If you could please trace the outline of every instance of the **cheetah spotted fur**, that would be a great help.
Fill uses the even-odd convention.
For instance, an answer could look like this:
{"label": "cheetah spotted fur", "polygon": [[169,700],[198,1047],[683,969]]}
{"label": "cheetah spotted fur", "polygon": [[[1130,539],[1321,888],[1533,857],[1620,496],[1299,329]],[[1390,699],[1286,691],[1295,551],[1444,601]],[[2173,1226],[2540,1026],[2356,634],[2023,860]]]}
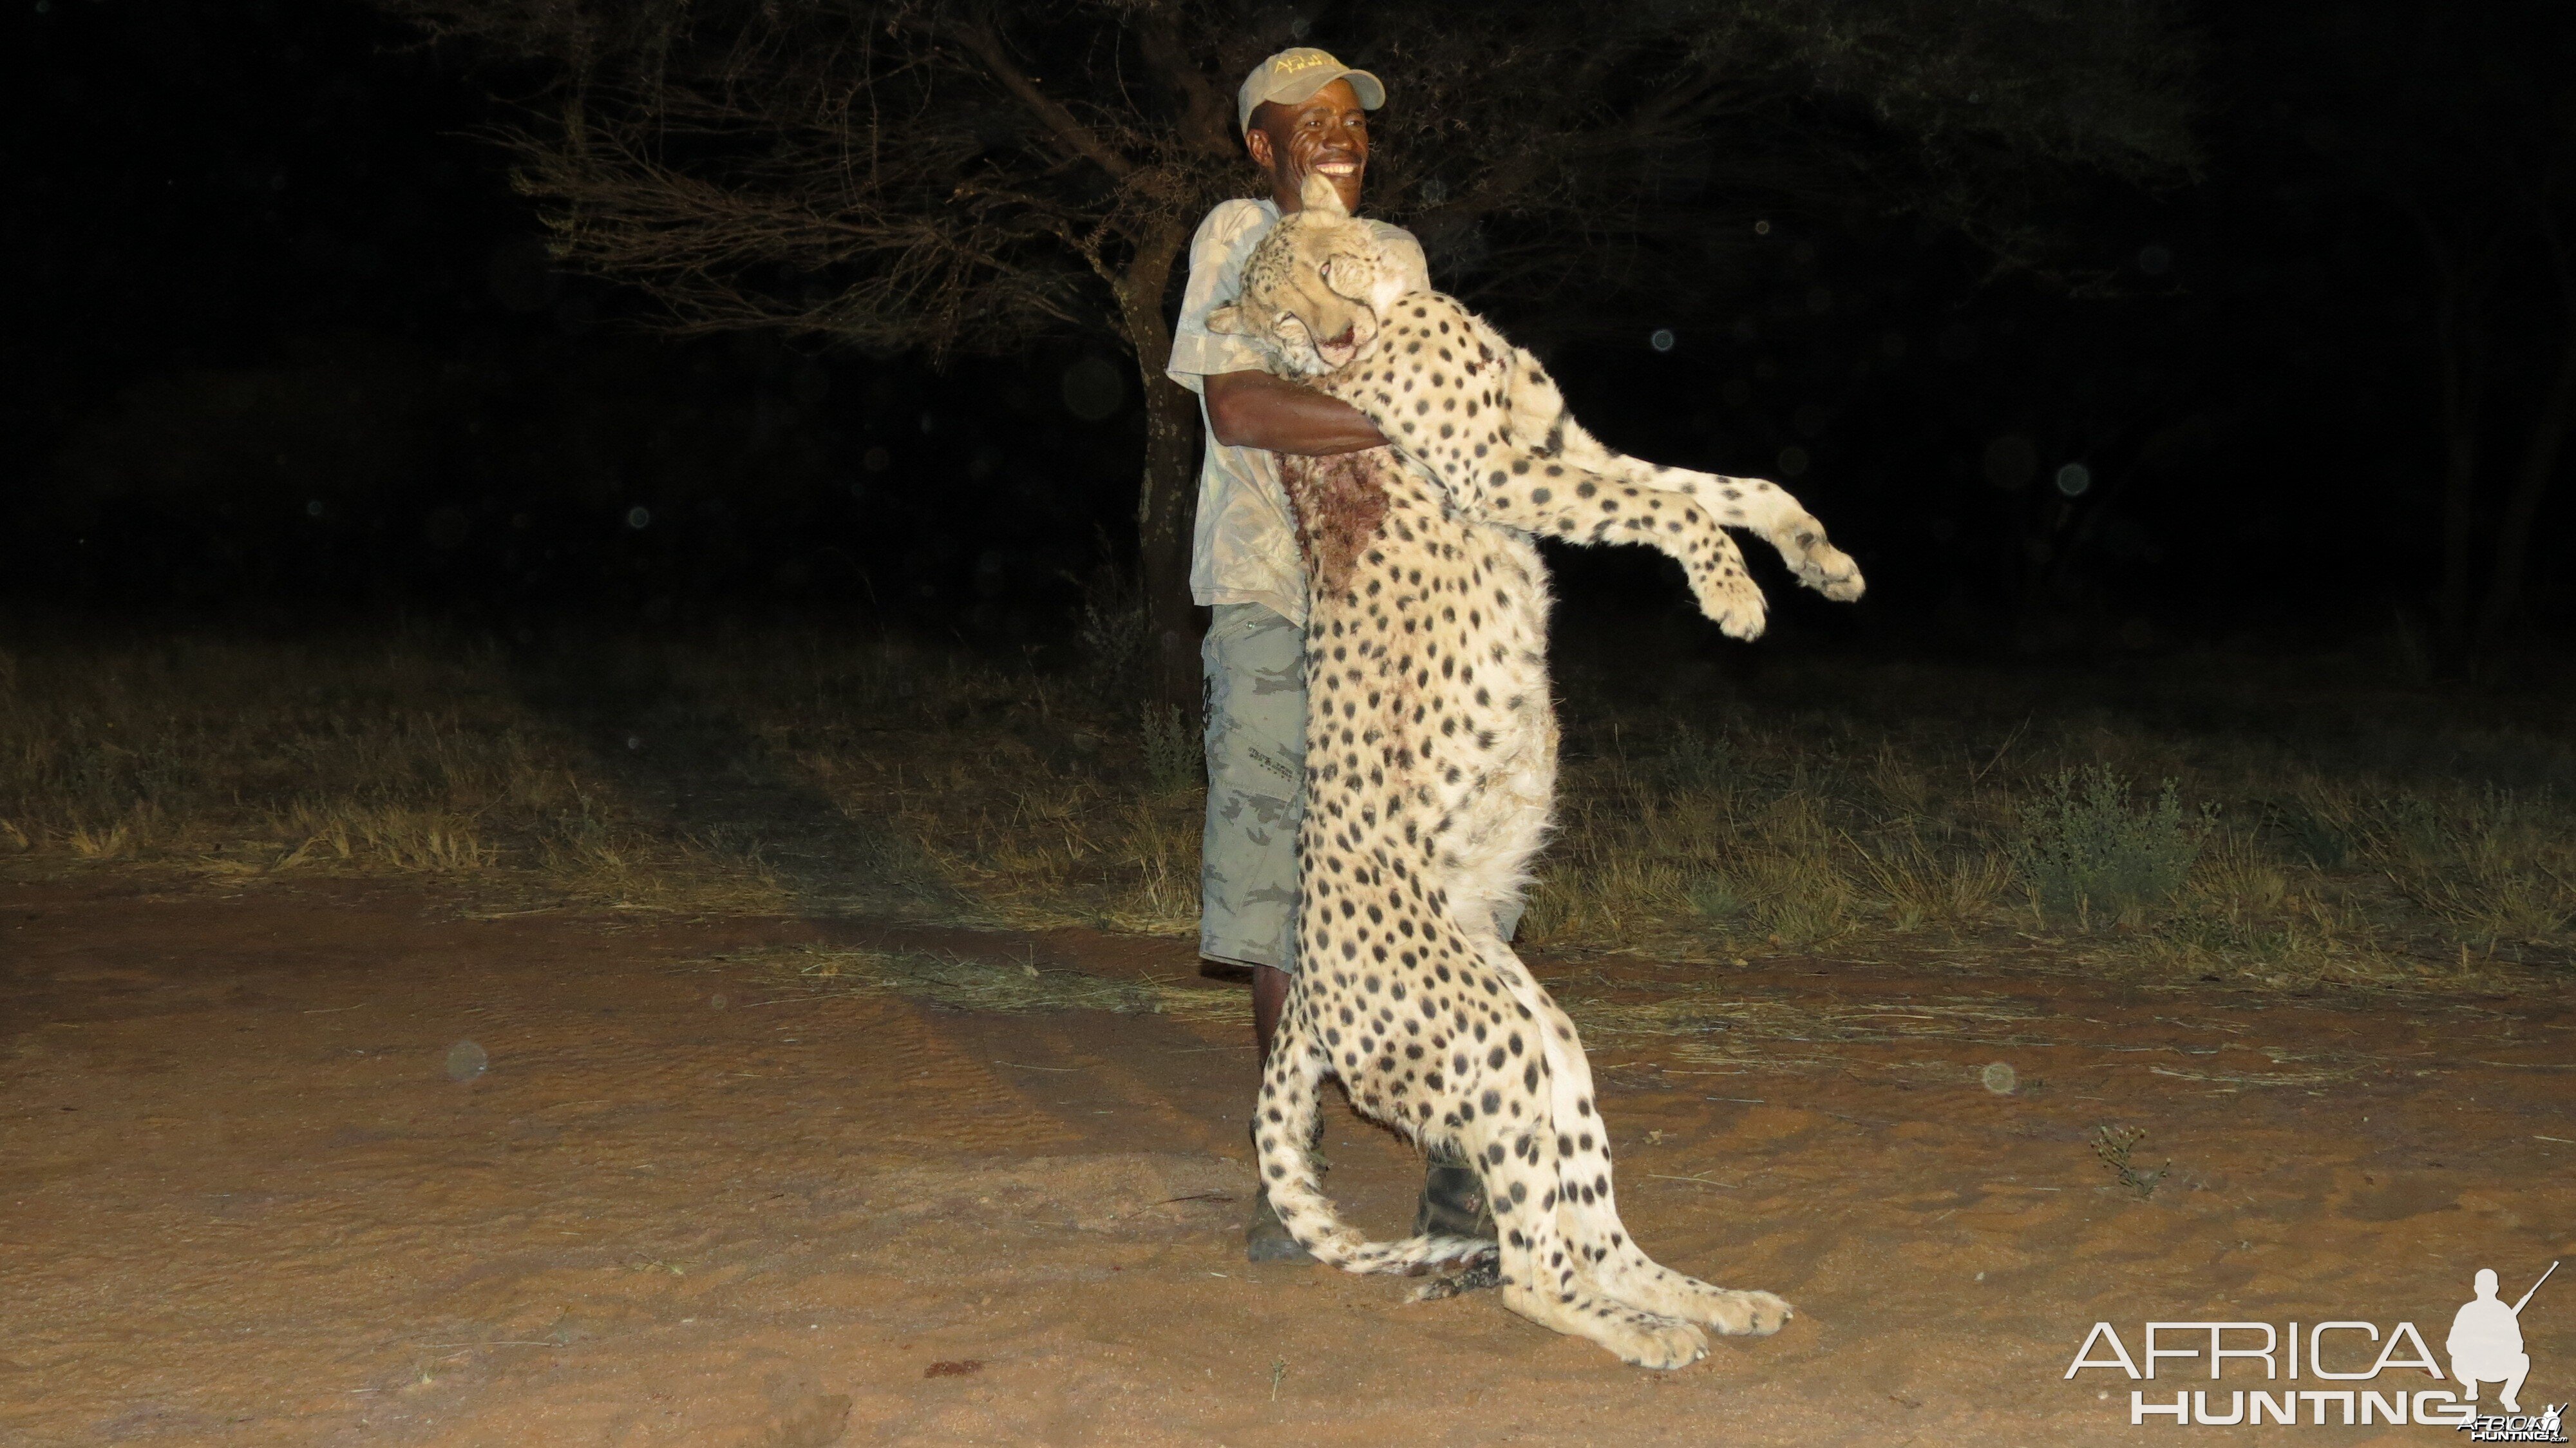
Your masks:
{"label": "cheetah spotted fur", "polygon": [[[1551,810],[1558,739],[1544,654],[1549,582],[1531,535],[1649,543],[1682,560],[1705,611],[1731,634],[1759,632],[1763,603],[1721,525],[1747,526],[1770,538],[1809,584],[1838,599],[1859,596],[1860,574],[1797,503],[1770,483],[1661,469],[1608,452],[1572,423],[1544,370],[1453,300],[1433,293],[1375,296],[1374,244],[1325,183],[1277,225],[1246,264],[1243,295],[1209,324],[1255,337],[1283,375],[1301,377],[1367,413],[1396,446],[1327,458],[1281,457],[1310,581],[1306,807],[1299,839],[1298,969],[1263,1080],[1253,1128],[1266,1190],[1284,1226],[1317,1259],[1356,1272],[1413,1272],[1441,1262],[1489,1262],[1511,1310],[1645,1367],[1678,1368],[1705,1356],[1707,1333],[1771,1334],[1790,1316],[1789,1304],[1766,1292],[1721,1289],[1657,1265],[1631,1241],[1615,1209],[1609,1142],[1576,1028],[1503,940],[1496,911],[1522,889]],[[1429,1147],[1449,1147],[1477,1164],[1501,1242],[1441,1236],[1373,1243],[1339,1219],[1310,1158],[1325,1077],[1338,1077],[1359,1109]]]}

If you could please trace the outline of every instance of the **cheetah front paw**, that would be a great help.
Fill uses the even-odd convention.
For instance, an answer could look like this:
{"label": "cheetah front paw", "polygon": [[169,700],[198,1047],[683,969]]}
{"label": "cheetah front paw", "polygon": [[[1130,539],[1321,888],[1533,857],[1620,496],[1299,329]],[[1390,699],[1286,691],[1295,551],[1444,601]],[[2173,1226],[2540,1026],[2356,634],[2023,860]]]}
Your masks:
{"label": "cheetah front paw", "polygon": [[1782,551],[1804,585],[1834,601],[1852,601],[1861,597],[1865,589],[1865,582],[1855,562],[1846,554],[1826,541],[1821,531],[1800,534],[1800,548]]}
{"label": "cheetah front paw", "polygon": [[1766,630],[1767,602],[1756,582],[1740,568],[1703,576],[1696,591],[1703,611],[1729,637],[1740,640],[1757,639]]}

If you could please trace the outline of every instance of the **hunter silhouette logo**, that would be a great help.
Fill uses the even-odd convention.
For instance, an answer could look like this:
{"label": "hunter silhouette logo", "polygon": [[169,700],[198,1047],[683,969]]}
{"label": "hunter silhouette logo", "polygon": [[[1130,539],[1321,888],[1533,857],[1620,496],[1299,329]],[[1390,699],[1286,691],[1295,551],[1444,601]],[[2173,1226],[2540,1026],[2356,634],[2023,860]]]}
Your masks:
{"label": "hunter silhouette logo", "polygon": [[[2353,1319],[2278,1324],[2253,1321],[2153,1321],[2143,1324],[2142,1352],[2135,1354],[2111,1322],[2096,1322],[2063,1376],[2071,1381],[2087,1370],[2109,1370],[2138,1383],[2204,1376],[2212,1387],[2174,1393],[2168,1401],[2155,1389],[2133,1388],[2127,1412],[2132,1427],[2160,1419],[2177,1427],[2250,1425],[2359,1426],[2416,1424],[2456,1428],[2475,1442],[2566,1443],[2562,1405],[2544,1404],[2538,1413],[2525,1413],[2518,1397],[2533,1367],[2521,1330],[2521,1315],[2560,1264],[2553,1261],[2516,1301],[2504,1302],[2493,1269],[2476,1271],[2472,1299],[2457,1310],[2439,1358],[2413,1322],[2399,1321],[2385,1331],[2375,1322]],[[2495,1385],[2503,1414],[2480,1412],[2480,1386]],[[2246,1386],[2218,1386],[2229,1377]]]}
{"label": "hunter silhouette logo", "polygon": [[2529,1373],[2530,1360],[2524,1349],[2518,1315],[2558,1266],[2554,1261],[2538,1282],[2509,1308],[2497,1298],[2499,1276],[2491,1269],[2479,1269],[2474,1280],[2475,1298],[2457,1311],[2446,1344],[2454,1376],[2461,1384],[2466,1400],[2476,1402],[2480,1382],[2501,1383],[2500,1401],[2508,1413],[2521,1413],[2517,1395]]}
{"label": "hunter silhouette logo", "polygon": [[2532,1366],[2520,1331],[2520,1313],[2560,1264],[2554,1260],[2533,1286],[2509,1307],[2498,1298],[2498,1275],[2491,1269],[2479,1269],[2474,1280],[2474,1298],[2457,1311],[2445,1347],[2467,1403],[2477,1403],[2480,1383],[2493,1382],[2502,1385],[2498,1397],[2506,1415],[2478,1415],[2457,1427],[2470,1433],[2472,1442],[2566,1442],[2560,1405],[2550,1404],[2540,1414],[2524,1417],[2517,1396]]}

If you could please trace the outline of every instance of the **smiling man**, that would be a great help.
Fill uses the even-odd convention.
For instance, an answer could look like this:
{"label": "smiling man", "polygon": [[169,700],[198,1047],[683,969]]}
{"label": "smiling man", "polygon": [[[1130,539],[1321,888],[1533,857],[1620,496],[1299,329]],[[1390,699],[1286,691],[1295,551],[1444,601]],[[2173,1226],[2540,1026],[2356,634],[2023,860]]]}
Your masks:
{"label": "smiling man", "polygon": [[[1294,850],[1302,798],[1305,713],[1303,662],[1306,584],[1275,453],[1328,456],[1382,447],[1388,442],[1364,416],[1334,398],[1263,372],[1261,353],[1245,338],[1208,333],[1206,314],[1237,295],[1243,262],[1281,214],[1301,209],[1301,188],[1313,174],[1331,179],[1347,209],[1358,209],[1369,156],[1368,115],[1386,99],[1380,80],[1313,47],[1283,50],[1255,67],[1238,92],[1238,115],[1248,155],[1265,174],[1269,198],[1224,201],[1197,230],[1168,375],[1201,395],[1208,436],[1197,504],[1192,580],[1196,601],[1213,609],[1204,649],[1209,787],[1202,876],[1202,956],[1252,970],[1255,1032],[1265,1060],[1293,972],[1297,883]],[[1427,1174],[1416,1231],[1491,1235],[1473,1168],[1434,1160]],[[1247,1255],[1254,1261],[1309,1260],[1279,1223],[1263,1197],[1247,1230]],[[1409,232],[1370,222],[1417,289],[1430,288],[1423,252]]]}

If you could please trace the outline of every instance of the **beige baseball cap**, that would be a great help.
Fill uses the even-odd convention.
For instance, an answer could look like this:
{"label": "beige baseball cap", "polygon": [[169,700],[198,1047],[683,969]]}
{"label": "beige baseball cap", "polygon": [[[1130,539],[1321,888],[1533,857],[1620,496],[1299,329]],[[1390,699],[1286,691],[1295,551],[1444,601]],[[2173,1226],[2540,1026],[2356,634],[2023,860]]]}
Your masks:
{"label": "beige baseball cap", "polygon": [[1248,132],[1251,115],[1257,106],[1265,102],[1294,105],[1304,102],[1335,80],[1348,79],[1364,109],[1375,110],[1384,104],[1385,86],[1371,73],[1346,66],[1330,53],[1314,47],[1293,47],[1269,57],[1254,68],[1243,83],[1238,94],[1239,128]]}

